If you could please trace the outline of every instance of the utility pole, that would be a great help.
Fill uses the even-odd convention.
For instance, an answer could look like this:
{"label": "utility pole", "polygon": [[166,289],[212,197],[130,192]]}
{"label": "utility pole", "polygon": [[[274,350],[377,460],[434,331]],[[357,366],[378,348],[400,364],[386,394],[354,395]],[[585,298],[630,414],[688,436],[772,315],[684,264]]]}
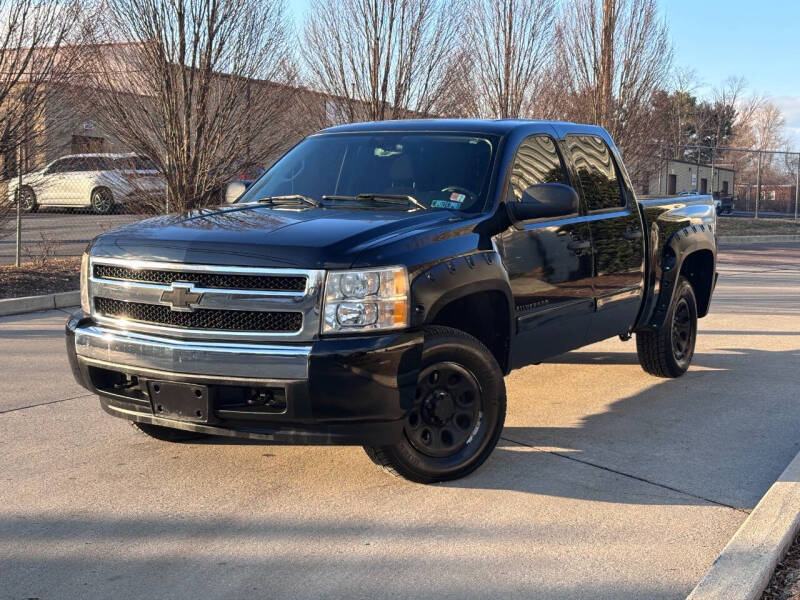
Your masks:
{"label": "utility pole", "polygon": [[715,177],[714,179],[715,171],[715,158],[714,149],[712,146],[711,151],[711,174],[710,178],[711,186],[711,192],[712,198],[714,197],[715,187]]}
{"label": "utility pole", "polygon": [[601,125],[610,131],[613,131],[612,125],[613,105],[614,53],[614,35],[617,17],[616,0],[603,0],[602,16],[601,48],[599,81],[600,89],[600,111],[599,120]]}
{"label": "utility pole", "polygon": [[700,193],[700,176],[701,162],[700,149],[698,145],[696,148],[697,157],[696,158],[696,179],[694,189],[691,191],[695,192]]}
{"label": "utility pole", "polygon": [[23,161],[23,147],[22,143],[19,143],[18,148],[18,183],[16,193],[16,236],[15,259],[15,265],[18,269],[21,265],[21,205],[22,197],[21,193],[22,187]]}
{"label": "utility pole", "polygon": [[798,203],[800,203],[800,153],[798,153],[798,167],[796,175],[795,200],[794,220],[797,221],[798,217]]}
{"label": "utility pole", "polygon": [[758,154],[757,171],[756,192],[754,218],[758,219],[759,206],[761,195],[761,186],[762,158],[762,153],[759,149]]}

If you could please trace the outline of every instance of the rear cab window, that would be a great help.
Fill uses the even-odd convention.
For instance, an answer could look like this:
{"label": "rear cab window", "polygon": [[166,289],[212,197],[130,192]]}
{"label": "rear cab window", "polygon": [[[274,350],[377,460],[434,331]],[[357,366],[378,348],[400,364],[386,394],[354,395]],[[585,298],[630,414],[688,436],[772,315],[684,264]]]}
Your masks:
{"label": "rear cab window", "polygon": [[622,192],[621,184],[617,168],[609,148],[602,138],[592,135],[567,135],[566,140],[566,145],[579,180],[587,208],[590,212],[621,209],[626,206],[625,196]]}

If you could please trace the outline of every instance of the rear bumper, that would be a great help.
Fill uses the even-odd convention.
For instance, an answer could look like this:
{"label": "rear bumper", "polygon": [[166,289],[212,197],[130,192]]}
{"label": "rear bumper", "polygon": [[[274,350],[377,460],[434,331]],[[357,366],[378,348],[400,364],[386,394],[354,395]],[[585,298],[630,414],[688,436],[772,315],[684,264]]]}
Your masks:
{"label": "rear bumper", "polygon": [[[100,396],[102,407],[109,413],[128,420],[220,435],[281,443],[389,445],[401,437],[403,421],[413,402],[422,350],[422,332],[404,332],[384,335],[335,338],[304,344],[209,343],[160,338],[99,326],[80,312],[70,318],[66,327],[66,346],[74,376],[81,385]],[[199,423],[162,418],[155,410],[149,391],[152,381],[172,381],[207,386],[210,408],[206,422]],[[255,396],[268,399],[266,403],[245,402]]]}

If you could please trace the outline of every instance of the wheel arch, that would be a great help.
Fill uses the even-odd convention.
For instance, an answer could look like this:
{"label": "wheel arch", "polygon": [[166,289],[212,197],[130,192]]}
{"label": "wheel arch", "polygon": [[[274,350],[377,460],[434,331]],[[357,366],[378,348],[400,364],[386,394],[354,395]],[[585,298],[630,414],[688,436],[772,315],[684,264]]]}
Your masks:
{"label": "wheel arch", "polygon": [[652,299],[638,321],[636,330],[648,330],[659,329],[663,324],[672,301],[679,278],[684,275],[692,285],[696,297],[699,317],[703,317],[708,313],[711,297],[716,281],[716,241],[710,226],[702,225],[689,225],[675,232],[668,240],[661,251],[657,268],[657,287],[653,290]]}
{"label": "wheel arch", "polygon": [[513,301],[507,275],[496,252],[481,252],[455,258],[436,265],[417,276],[411,286],[412,298],[413,324],[417,326],[440,325],[450,327],[468,333],[483,343],[494,356],[504,374],[510,369],[509,352],[513,320]]}
{"label": "wheel arch", "polygon": [[90,201],[95,192],[101,190],[107,190],[111,194],[113,200],[113,191],[110,186],[105,182],[100,182],[94,181],[90,191]]}
{"label": "wheel arch", "polygon": [[696,297],[698,318],[707,316],[714,284],[714,253],[709,249],[702,248],[694,251],[687,255],[682,262],[679,275],[685,277],[691,284]]}

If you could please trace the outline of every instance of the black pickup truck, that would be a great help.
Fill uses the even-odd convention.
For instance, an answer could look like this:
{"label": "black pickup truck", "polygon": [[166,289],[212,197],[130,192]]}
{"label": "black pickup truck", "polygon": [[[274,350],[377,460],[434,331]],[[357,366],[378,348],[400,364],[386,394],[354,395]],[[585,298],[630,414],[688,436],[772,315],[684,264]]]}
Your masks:
{"label": "black pickup truck", "polygon": [[628,340],[634,333],[640,363],[652,375],[675,378],[685,372],[693,356],[698,318],[706,315],[716,280],[715,212],[710,196],[637,199],[613,142],[602,128],[578,124],[516,120],[420,120],[355,124],[327,129],[305,139],[276,162],[234,205],[187,214],[158,217],[103,234],[90,243],[82,263],[82,307],[67,323],[67,347],[75,379],[98,396],[107,413],[129,420],[144,433],[164,441],[209,434],[279,443],[363,445],[372,461],[409,480],[431,482],[459,478],[477,468],[494,449],[503,428],[506,409],[505,373],[615,335]]}

